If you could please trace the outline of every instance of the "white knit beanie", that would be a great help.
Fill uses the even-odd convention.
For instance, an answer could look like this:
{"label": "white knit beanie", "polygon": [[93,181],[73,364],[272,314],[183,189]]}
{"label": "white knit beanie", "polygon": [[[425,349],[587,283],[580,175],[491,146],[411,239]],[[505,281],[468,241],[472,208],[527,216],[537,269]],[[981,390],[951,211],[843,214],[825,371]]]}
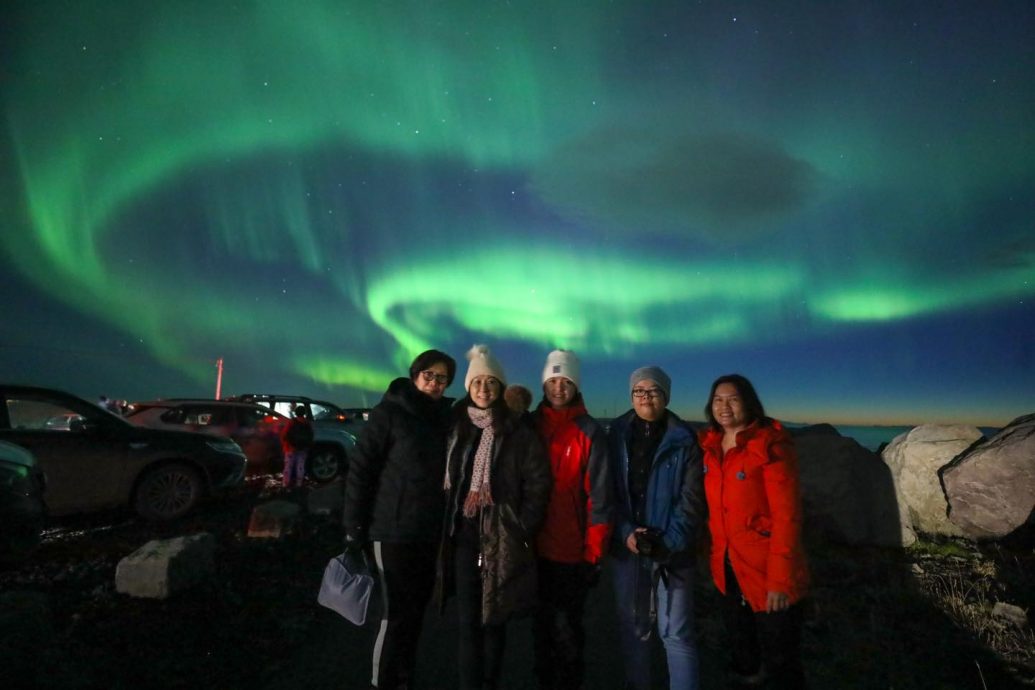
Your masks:
{"label": "white knit beanie", "polygon": [[575,353],[569,350],[557,349],[548,354],[542,375],[542,384],[552,377],[563,377],[572,382],[576,387],[580,389],[580,366],[579,361]]}
{"label": "white knit beanie", "polygon": [[469,391],[472,379],[477,376],[482,375],[492,376],[499,380],[503,386],[506,386],[506,379],[501,364],[491,353],[486,345],[476,343],[465,355],[470,363],[465,379],[465,389]]}

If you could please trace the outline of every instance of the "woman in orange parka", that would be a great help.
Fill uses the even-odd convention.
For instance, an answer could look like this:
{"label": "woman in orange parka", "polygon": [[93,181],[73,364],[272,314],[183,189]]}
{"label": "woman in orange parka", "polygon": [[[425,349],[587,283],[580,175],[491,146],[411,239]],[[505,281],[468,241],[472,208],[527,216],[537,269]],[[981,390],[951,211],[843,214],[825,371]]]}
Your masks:
{"label": "woman in orange parka", "polygon": [[808,575],[801,539],[802,517],[796,452],[791,438],[778,421],[768,418],[753,386],[744,376],[735,374],[719,377],[713,384],[705,412],[709,426],[700,432],[700,444],[704,453],[704,481],[711,543],[710,568],[716,585],[722,594],[723,615],[730,637],[732,660],[731,677],[742,684],[782,688],[803,688],[805,684],[800,658],[801,602],[807,591]]}

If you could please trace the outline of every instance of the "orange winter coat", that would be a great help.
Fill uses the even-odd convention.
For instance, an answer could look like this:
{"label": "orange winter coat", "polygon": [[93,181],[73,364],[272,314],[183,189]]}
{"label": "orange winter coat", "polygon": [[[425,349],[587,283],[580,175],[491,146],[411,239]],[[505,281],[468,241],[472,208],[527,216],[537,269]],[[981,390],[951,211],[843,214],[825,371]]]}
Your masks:
{"label": "orange winter coat", "polygon": [[767,425],[754,423],[737,435],[736,445],[723,456],[722,445],[723,432],[710,428],[701,431],[699,437],[704,456],[704,484],[709,513],[708,520],[712,543],[710,565],[714,581],[720,591],[726,592],[724,560],[727,550],[732,568],[746,600],[754,612],[765,611],[768,591],[779,591],[788,595],[792,604],[798,601],[807,593],[808,574],[801,538],[802,513],[800,495],[797,455],[791,437],[776,420]]}

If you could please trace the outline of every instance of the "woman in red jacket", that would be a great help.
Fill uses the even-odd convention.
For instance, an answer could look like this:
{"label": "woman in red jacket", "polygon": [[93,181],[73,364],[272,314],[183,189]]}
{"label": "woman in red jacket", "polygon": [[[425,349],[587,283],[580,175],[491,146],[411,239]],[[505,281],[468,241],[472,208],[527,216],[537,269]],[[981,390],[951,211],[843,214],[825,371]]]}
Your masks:
{"label": "woman in red jacket", "polygon": [[710,561],[712,576],[723,597],[722,608],[729,634],[734,678],[749,686],[768,682],[774,688],[803,688],[805,683],[800,658],[801,601],[807,591],[808,577],[801,537],[802,517],[796,453],[790,436],[777,421],[767,417],[754,387],[745,377],[736,374],[723,376],[714,381],[705,411],[709,426],[699,434],[704,456],[704,480],[712,545]]}

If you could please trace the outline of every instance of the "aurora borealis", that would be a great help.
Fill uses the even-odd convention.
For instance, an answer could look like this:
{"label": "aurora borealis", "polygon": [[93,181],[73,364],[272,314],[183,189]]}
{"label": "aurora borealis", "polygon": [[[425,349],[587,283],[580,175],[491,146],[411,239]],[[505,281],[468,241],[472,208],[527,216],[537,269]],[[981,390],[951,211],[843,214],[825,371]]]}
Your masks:
{"label": "aurora borealis", "polygon": [[673,376],[673,408],[697,419],[713,377],[736,370],[754,379],[770,413],[789,420],[876,423],[959,421],[995,425],[1035,409],[1035,43],[1035,6],[1028,2],[966,3],[480,2],[7,2],[0,24],[5,132],[2,180],[3,309],[0,378],[122,398],[213,394],[216,358],[225,359],[224,392],[300,392],[350,405],[370,404],[420,349],[438,347],[461,359],[472,342],[487,342],[515,381],[536,390],[545,353],[560,346],[579,351],[589,410],[604,417],[627,408],[627,373],[641,364],[659,363]]}

